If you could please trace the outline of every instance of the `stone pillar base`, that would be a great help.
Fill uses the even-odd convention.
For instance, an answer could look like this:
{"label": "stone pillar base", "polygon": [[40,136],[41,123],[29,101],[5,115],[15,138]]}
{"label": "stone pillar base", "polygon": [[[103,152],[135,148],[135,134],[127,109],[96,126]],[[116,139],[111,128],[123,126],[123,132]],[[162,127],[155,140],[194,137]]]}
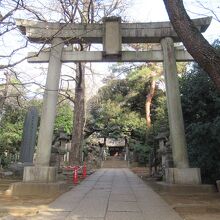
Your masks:
{"label": "stone pillar base", "polygon": [[196,185],[201,184],[201,177],[200,168],[168,168],[166,169],[165,170],[165,182],[173,184],[189,184]]}
{"label": "stone pillar base", "polygon": [[28,167],[24,167],[23,180],[23,182],[33,182],[48,183],[55,182],[56,180],[56,169],[55,167],[31,166],[26,166]]}
{"label": "stone pillar base", "polygon": [[216,183],[218,192],[220,192],[220,180],[217,180]]}
{"label": "stone pillar base", "polygon": [[32,196],[49,197],[57,196],[62,193],[66,192],[69,189],[66,183],[61,182],[51,183],[47,183],[27,182],[17,182],[12,184],[11,184],[9,188],[6,192],[6,195],[21,196]]}

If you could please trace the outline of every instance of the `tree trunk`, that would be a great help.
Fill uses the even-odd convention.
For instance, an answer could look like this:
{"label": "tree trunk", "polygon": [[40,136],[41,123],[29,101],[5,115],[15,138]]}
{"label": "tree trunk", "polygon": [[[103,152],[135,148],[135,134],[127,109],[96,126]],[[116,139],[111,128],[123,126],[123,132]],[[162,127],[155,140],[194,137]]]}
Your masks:
{"label": "tree trunk", "polygon": [[[70,155],[70,159],[69,163],[75,165],[79,165],[82,161],[82,154],[83,134],[85,123],[85,64],[83,64],[79,63],[78,65],[77,63],[76,80],[75,96],[74,109],[74,122],[72,136],[71,150]],[[88,0],[84,0],[82,1],[83,5],[83,9],[80,14],[81,19],[81,23],[89,23],[89,22],[93,23],[94,14],[93,7],[93,1]],[[86,48],[85,44],[83,49],[83,45],[80,45],[82,50],[87,49],[86,50],[90,49],[88,44]]]}
{"label": "tree trunk", "polygon": [[215,48],[212,47],[195,26],[188,15],[184,7],[182,0],[163,0],[168,14],[171,22],[176,32],[182,41],[187,50],[198,64],[204,69],[210,77],[214,83],[220,93],[220,56],[217,52]]}
{"label": "tree trunk", "polygon": [[145,106],[146,112],[146,124],[147,128],[150,128],[151,126],[151,105],[153,96],[154,96],[156,84],[156,82],[152,77],[151,82],[150,91],[148,95],[146,97],[146,102]]}
{"label": "tree trunk", "polygon": [[80,62],[78,65],[77,63],[76,78],[75,96],[74,109],[74,123],[72,135],[72,139],[70,155],[70,159],[69,164],[72,165],[79,165],[81,162],[82,147],[83,137],[83,131],[85,123],[85,99],[84,101],[85,93],[85,67]]}

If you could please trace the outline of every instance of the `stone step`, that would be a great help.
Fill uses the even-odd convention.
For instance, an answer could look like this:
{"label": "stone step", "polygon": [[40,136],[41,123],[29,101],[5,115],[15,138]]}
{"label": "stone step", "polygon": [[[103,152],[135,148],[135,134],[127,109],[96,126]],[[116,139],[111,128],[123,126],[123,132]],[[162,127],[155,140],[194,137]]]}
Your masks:
{"label": "stone step", "polygon": [[121,160],[105,160],[107,161],[103,161],[103,165],[102,168],[127,168],[128,166],[128,165],[127,161]]}

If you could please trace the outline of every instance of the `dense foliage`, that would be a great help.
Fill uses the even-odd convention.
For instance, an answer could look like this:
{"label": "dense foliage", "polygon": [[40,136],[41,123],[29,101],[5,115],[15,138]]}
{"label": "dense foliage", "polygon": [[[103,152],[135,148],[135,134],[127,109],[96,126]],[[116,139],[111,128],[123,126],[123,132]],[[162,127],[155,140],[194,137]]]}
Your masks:
{"label": "dense foliage", "polygon": [[185,124],[186,132],[186,136],[187,140],[190,163],[192,167],[200,167],[202,175],[203,182],[208,183],[213,183],[220,178],[220,160],[219,162],[220,154],[220,139],[219,135],[220,131],[220,94],[216,90],[208,75],[195,65],[193,69],[190,73],[185,74],[181,80],[181,84],[182,104]]}
{"label": "dense foliage", "polygon": [[97,96],[92,98],[89,102],[89,108],[88,118],[86,126],[86,130],[88,134],[95,133],[99,137],[121,138],[126,137],[129,139],[129,147],[134,150],[136,160],[142,164],[146,164],[148,158],[148,154],[150,149],[154,143],[154,133],[156,134],[162,123],[163,124],[167,125],[167,116],[164,91],[160,89],[158,83],[156,86],[156,91],[153,98],[151,110],[152,125],[151,129],[146,127],[145,109],[146,97],[150,90],[151,80],[152,78],[150,74],[152,70],[156,71],[158,67],[142,65],[129,72],[123,79],[119,79],[112,77],[106,81],[106,85],[100,89]]}
{"label": "dense foliage", "polygon": [[[10,161],[16,160],[19,154],[22,138],[23,128],[25,116],[30,106],[37,106],[40,115],[41,104],[42,106],[42,100],[22,100],[22,107],[17,102],[17,100],[9,98],[5,104],[1,115],[0,116],[0,160],[2,167],[6,166]],[[73,121],[73,112],[72,108],[68,102],[63,102],[62,105],[58,105],[57,114],[54,130],[55,132],[61,129],[63,129],[66,133],[71,134]]]}
{"label": "dense foliage", "polygon": [[19,150],[21,142],[23,128],[24,114],[24,110],[19,107],[8,106],[5,110],[4,115],[2,115],[0,125],[0,155],[1,163],[3,166],[7,165],[10,159],[10,158],[7,157],[10,155],[15,155],[15,153]]}
{"label": "dense foliage", "polygon": [[72,133],[73,123],[73,109],[71,105],[67,102],[62,102],[61,104],[57,106],[57,114],[56,116],[54,128],[55,132],[56,132],[61,129],[64,131],[66,132],[64,133],[70,134]]}

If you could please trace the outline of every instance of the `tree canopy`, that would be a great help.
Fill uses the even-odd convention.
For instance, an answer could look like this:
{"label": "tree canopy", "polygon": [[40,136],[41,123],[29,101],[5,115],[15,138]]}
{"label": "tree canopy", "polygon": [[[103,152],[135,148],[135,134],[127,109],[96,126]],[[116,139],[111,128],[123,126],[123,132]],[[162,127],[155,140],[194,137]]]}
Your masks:
{"label": "tree canopy", "polygon": [[[86,134],[96,133],[98,137],[105,137],[122,138],[126,137],[130,140],[130,144],[135,150],[142,163],[146,163],[147,159],[147,152],[150,148],[150,144],[154,141],[153,138],[152,132],[156,133],[156,129],[159,129],[162,124],[167,126],[167,116],[165,100],[165,94],[163,90],[159,88],[159,85],[156,86],[156,91],[153,98],[151,109],[151,113],[153,128],[147,128],[146,124],[145,109],[146,97],[150,91],[151,83],[151,76],[153,67],[150,64],[150,68],[145,65],[143,66],[139,66],[127,73],[127,74],[123,79],[119,79],[112,77],[106,81],[106,85],[101,88],[96,96],[89,100],[88,107],[88,118],[86,126]],[[157,68],[156,64],[154,68]]]}

